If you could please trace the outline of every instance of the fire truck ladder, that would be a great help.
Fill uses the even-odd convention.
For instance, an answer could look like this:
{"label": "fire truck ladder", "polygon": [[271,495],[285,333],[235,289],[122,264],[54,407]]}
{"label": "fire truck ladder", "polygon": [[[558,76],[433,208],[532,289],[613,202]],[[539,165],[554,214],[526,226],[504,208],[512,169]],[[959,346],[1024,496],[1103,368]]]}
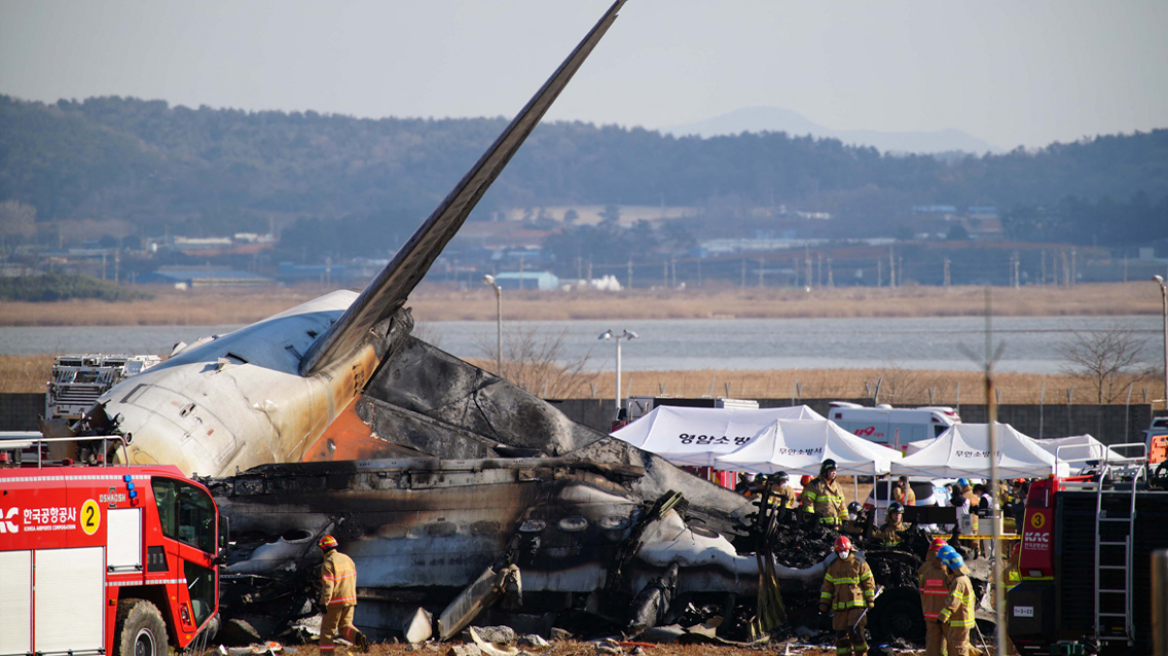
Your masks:
{"label": "fire truck ladder", "polygon": [[[1132,581],[1137,483],[1141,477],[1146,477],[1145,458],[1116,458],[1111,455],[1113,448],[1143,448],[1146,459],[1146,446],[1142,443],[1114,445],[1107,447],[1101,462],[1096,492],[1095,559],[1095,634],[1100,642],[1126,642],[1129,646],[1134,644]],[[1115,468],[1117,473],[1130,472],[1131,480],[1127,512],[1106,511],[1103,507],[1104,489],[1103,480]],[[1123,588],[1104,588],[1101,584],[1101,573],[1105,570],[1123,570]],[[1121,601],[1124,612],[1103,612],[1101,604],[1105,599],[1110,602]],[[1121,531],[1108,531],[1106,540],[1102,539],[1104,522],[1116,524]],[[1114,623],[1104,618],[1124,618],[1124,628],[1122,633],[1118,633]],[[1123,565],[1115,564],[1122,555]],[[1114,608],[1116,604],[1109,604],[1109,608]]]}

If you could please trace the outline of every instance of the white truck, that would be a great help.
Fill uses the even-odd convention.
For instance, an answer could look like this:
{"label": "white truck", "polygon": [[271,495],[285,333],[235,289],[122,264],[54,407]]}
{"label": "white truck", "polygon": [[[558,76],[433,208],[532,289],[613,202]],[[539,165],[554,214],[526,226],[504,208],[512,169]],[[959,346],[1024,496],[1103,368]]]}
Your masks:
{"label": "white truck", "polygon": [[162,360],[156,355],[72,354],[56,356],[46,395],[45,420],[76,421],[104,392],[123,380],[158,364]]}
{"label": "white truck", "polygon": [[953,408],[944,406],[932,406],[913,408],[897,408],[884,404],[873,407],[865,407],[854,403],[838,401],[831,403],[828,418],[847,431],[876,443],[903,451],[909,443],[933,439],[961,420]]}

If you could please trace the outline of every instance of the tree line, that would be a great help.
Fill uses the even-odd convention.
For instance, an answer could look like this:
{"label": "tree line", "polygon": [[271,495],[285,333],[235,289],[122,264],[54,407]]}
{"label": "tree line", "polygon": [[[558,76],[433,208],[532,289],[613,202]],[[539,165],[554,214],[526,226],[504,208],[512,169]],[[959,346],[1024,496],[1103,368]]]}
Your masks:
{"label": "tree line", "polygon": [[[505,125],[505,118],[451,119],[364,119],[311,112],[263,112],[170,106],[166,102],[110,97],[42,104],[0,95],[0,201],[13,200],[35,207],[37,220],[127,218],[148,233],[218,234],[266,230],[270,222],[349,220],[356,227],[373,227],[382,235],[408,234],[451,188]],[[941,160],[928,155],[890,155],[833,140],[768,133],[709,138],[675,137],[650,130],[559,121],[539,126],[471,218],[488,219],[502,207],[582,204],[710,206],[725,203],[774,207],[782,204],[813,209],[828,203],[834,211],[892,230],[893,215],[913,204],[992,205],[1010,211],[1011,230],[1020,238],[1047,238],[1049,229],[1074,228],[1061,240],[1134,241],[1167,235],[1163,198],[1168,198],[1168,130],[1095,138],[1033,150]],[[1122,231],[1101,227],[1111,211],[1133,209]],[[320,235],[329,232],[307,224],[300,230]],[[587,235],[601,242],[610,235]]]}

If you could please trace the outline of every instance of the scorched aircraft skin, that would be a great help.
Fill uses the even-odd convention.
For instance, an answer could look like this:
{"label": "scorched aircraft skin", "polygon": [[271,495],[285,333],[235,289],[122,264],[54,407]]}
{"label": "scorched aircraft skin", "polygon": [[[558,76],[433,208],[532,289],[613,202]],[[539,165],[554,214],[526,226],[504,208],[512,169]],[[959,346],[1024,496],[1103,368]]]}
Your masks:
{"label": "scorched aircraft skin", "polygon": [[[410,336],[413,323],[404,301],[612,22],[625,0],[617,1],[478,162],[363,292],[337,291],[230,334],[206,338],[173,354],[167,361],[107,391],[79,426],[82,430],[125,435],[130,462],[175,464],[184,474],[205,476],[231,526],[236,545],[224,575],[224,615],[247,615],[272,630],[310,610],[317,536],[332,531],[358,563],[362,621],[367,626],[400,628],[401,611],[422,605],[446,612],[438,623],[443,636],[472,617],[485,602],[476,590],[498,568],[518,567],[530,604],[575,608],[580,597],[601,588],[627,600],[664,572],[681,592],[751,595],[759,583],[759,557],[739,555],[728,540],[746,534],[752,507],[739,495],[681,471],[659,457],[572,422],[547,403],[509,383]],[[332,458],[326,430],[350,407],[368,427],[379,459],[359,462],[300,462]],[[825,564],[804,569],[774,568],[783,586],[815,587]],[[665,500],[677,506],[648,517]]]}

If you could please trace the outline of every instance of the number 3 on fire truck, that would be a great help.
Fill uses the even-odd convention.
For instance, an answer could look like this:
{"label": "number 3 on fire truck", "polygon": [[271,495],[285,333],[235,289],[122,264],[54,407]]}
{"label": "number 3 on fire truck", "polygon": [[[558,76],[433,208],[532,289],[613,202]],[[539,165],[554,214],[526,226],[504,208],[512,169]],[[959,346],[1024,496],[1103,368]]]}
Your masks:
{"label": "number 3 on fire truck", "polygon": [[100,506],[92,499],[85,501],[81,508],[81,527],[86,534],[91,536],[95,534],[100,526],[101,520]]}
{"label": "number 3 on fire truck", "polygon": [[1036,529],[1041,529],[1045,522],[1045,517],[1040,513],[1036,513],[1032,518],[1031,522],[1032,526]]}

